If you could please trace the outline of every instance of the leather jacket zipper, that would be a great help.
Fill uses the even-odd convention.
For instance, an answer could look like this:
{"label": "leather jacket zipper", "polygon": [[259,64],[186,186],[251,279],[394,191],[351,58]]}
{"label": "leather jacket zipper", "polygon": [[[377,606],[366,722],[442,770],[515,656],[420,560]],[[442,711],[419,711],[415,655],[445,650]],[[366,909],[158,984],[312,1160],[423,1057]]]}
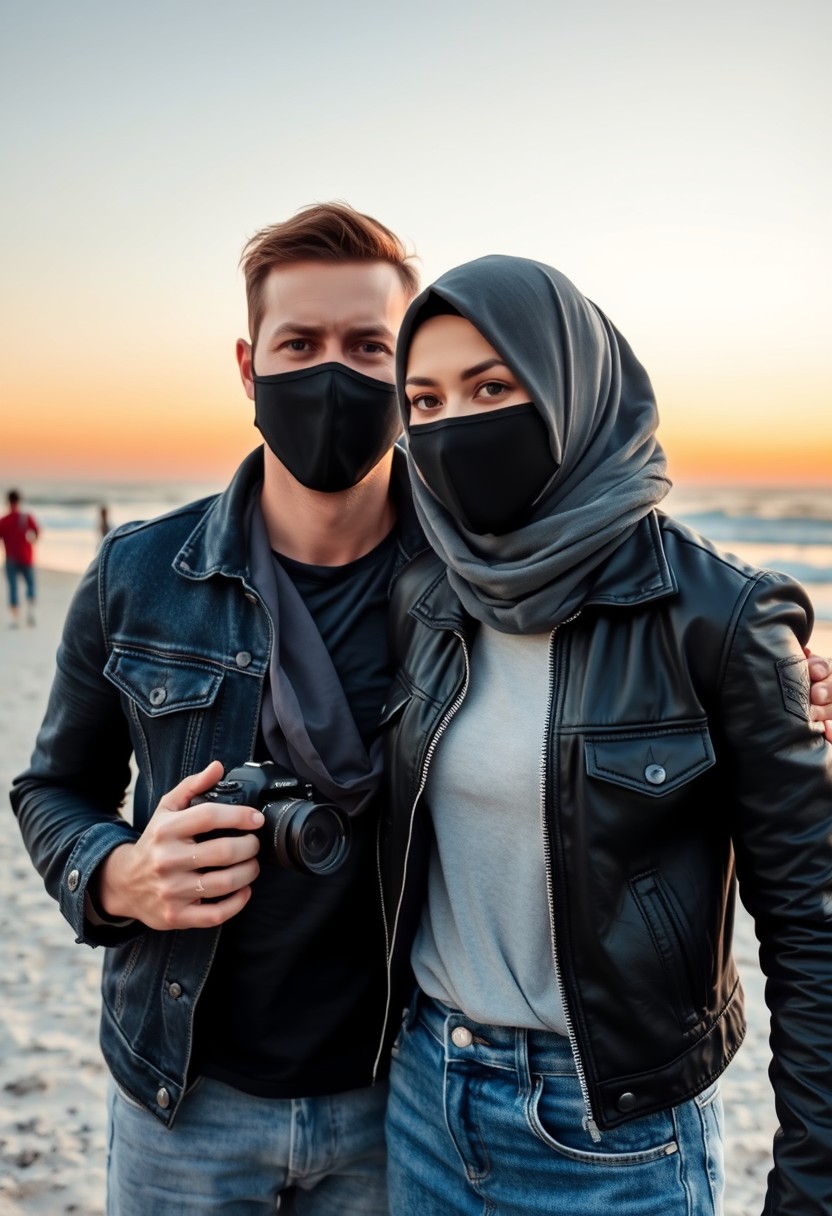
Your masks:
{"label": "leather jacket zipper", "polygon": [[461,632],[453,630],[461,642],[465,664],[465,675],[461,689],[444,715],[429,744],[422,767],[420,782],[411,809],[407,842],[401,884],[391,936],[388,940],[388,928],[384,907],[380,852],[380,828],[377,840],[377,870],[384,922],[385,937],[387,944],[387,1000],[379,1047],[373,1068],[373,1083],[376,1082],[389,1020],[392,991],[392,961],[400,911],[406,883],[406,875],[417,805],[426,785],[429,767],[439,741],[465,699],[470,679],[470,665],[468,648],[465,638]]}
{"label": "leather jacket zipper", "polygon": [[550,726],[554,691],[554,659],[555,639],[558,629],[576,619],[581,614],[580,610],[560,623],[551,631],[549,647],[549,694],[541,755],[540,778],[541,817],[552,954],[556,981],[560,992],[565,1022],[585,1109],[584,1125],[592,1140],[597,1143],[602,1138],[592,1112],[585,1071],[579,1050],[565,990],[563,986],[558,955],[552,872],[552,852],[546,813],[547,793],[546,775],[551,732]]}

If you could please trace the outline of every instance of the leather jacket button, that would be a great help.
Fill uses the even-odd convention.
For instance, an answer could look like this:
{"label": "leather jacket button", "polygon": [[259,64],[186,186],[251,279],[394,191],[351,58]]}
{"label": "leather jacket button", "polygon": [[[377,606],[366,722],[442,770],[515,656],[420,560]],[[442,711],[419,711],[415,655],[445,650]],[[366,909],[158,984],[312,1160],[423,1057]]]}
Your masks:
{"label": "leather jacket button", "polygon": [[657,764],[651,764],[646,767],[644,771],[644,776],[647,782],[654,785],[659,785],[664,783],[667,777],[666,771],[664,767]]}
{"label": "leather jacket button", "polygon": [[182,994],[182,987],[176,982],[172,982],[168,987],[168,994],[174,999],[178,999]]}
{"label": "leather jacket button", "polygon": [[456,1026],[451,1033],[451,1039],[455,1046],[462,1048],[466,1048],[470,1046],[473,1040],[472,1032],[466,1027],[462,1026]]}
{"label": "leather jacket button", "polygon": [[634,1094],[630,1092],[625,1092],[618,1098],[617,1103],[618,1110],[624,1113],[628,1113],[634,1110],[636,1106],[636,1098]]}
{"label": "leather jacket button", "polygon": [[245,599],[249,602],[255,604],[258,602],[257,597],[254,593],[249,592],[245,594]]}
{"label": "leather jacket button", "polygon": [[243,669],[249,666],[252,661],[252,657],[250,653],[246,651],[239,651],[235,658],[236,663],[239,668]]}
{"label": "leather jacket button", "polygon": [[80,874],[77,869],[73,869],[69,874],[67,878],[67,886],[70,892],[74,892],[78,887],[80,879]]}
{"label": "leather jacket button", "polygon": [[155,707],[160,706],[165,702],[167,695],[166,689],[162,687],[157,687],[152,689],[149,695],[150,704]]}
{"label": "leather jacket button", "polygon": [[168,1090],[164,1087],[160,1087],[156,1096],[156,1101],[159,1107],[166,1110],[170,1104],[170,1096]]}

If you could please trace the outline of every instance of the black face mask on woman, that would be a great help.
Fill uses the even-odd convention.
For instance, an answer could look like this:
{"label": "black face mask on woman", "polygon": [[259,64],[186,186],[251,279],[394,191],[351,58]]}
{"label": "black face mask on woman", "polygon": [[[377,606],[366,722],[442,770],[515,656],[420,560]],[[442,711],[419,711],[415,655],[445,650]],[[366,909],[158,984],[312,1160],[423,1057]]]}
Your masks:
{"label": "black face mask on woman", "polygon": [[511,530],[528,517],[534,504],[557,471],[558,465],[551,452],[546,424],[533,404],[529,403],[411,426],[408,441],[412,457],[430,490],[458,522],[472,533],[501,535]]}
{"label": "black face mask on woman", "polygon": [[255,422],[269,448],[299,482],[311,489],[327,492],[338,492],[354,486],[372,470],[394,443],[401,431],[395,386],[365,375],[337,362],[329,362],[301,370],[261,376],[252,371],[255,399]]}

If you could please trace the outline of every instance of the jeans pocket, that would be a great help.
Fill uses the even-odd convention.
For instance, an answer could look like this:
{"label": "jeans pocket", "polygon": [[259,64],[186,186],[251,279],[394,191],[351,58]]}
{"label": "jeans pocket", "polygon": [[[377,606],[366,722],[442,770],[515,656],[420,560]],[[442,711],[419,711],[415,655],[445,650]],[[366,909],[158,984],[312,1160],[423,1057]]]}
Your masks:
{"label": "jeans pocket", "polygon": [[600,1141],[593,1141],[585,1127],[586,1113],[578,1079],[573,1076],[547,1076],[535,1077],[535,1085],[527,1105],[527,1120],[532,1131],[555,1152],[574,1161],[603,1166],[619,1166],[638,1165],[662,1159],[678,1152],[678,1145],[672,1116],[669,1111],[655,1113],[635,1119],[617,1128],[600,1133]]}
{"label": "jeans pocket", "polygon": [[128,1092],[121,1084],[113,1079],[113,1083],[117,1097],[126,1105],[132,1109],[141,1113],[150,1115],[148,1109]]}
{"label": "jeans pocket", "polygon": [[699,1094],[695,1096],[694,1100],[698,1107],[703,1110],[712,1105],[720,1096],[720,1087],[719,1080],[715,1080],[704,1090]]}
{"label": "jeans pocket", "polygon": [[394,1058],[398,1056],[405,1036],[410,1030],[414,1024],[416,1013],[416,1004],[417,998],[415,995],[411,1000],[410,1005],[405,1007],[402,1012],[401,1023],[391,1049],[391,1054]]}

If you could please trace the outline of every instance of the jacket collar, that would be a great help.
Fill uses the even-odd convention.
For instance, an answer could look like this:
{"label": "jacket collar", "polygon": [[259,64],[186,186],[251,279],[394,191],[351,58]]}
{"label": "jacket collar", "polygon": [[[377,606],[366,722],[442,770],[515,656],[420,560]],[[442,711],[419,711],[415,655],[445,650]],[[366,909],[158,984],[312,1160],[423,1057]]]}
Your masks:
{"label": "jacket collar", "polygon": [[[263,445],[246,456],[226,490],[216,496],[174,559],[173,568],[185,577],[200,580],[217,573],[250,581],[250,568],[247,531],[247,508],[263,480]],[[394,450],[391,490],[397,513],[398,540],[408,560],[427,545],[413,506],[405,454],[398,444]]]}
{"label": "jacket collar", "polygon": [[250,571],[246,527],[246,510],[253,494],[263,479],[263,449],[262,445],[247,456],[239,467],[226,490],[215,497],[173,560],[174,569],[185,577],[199,581],[217,573],[236,578],[248,579]]}
{"label": "jacket collar", "polygon": [[[581,608],[593,605],[633,606],[676,594],[677,584],[665,554],[658,513],[651,511],[596,572]],[[432,562],[425,562],[434,572],[427,588],[411,608],[411,614],[421,619],[429,626],[470,633],[472,620],[448,585],[447,571],[435,554]]]}
{"label": "jacket collar", "polygon": [[397,443],[393,451],[393,458],[391,482],[391,493],[397,513],[397,531],[399,543],[406,561],[427,548],[427,541],[416,514],[405,452],[401,443]]}
{"label": "jacket collar", "polygon": [[631,534],[613,553],[604,565],[596,571],[584,604],[610,604],[626,606],[644,603],[677,593],[677,584],[665,554],[660,524],[660,513],[654,510],[641,520]]}

